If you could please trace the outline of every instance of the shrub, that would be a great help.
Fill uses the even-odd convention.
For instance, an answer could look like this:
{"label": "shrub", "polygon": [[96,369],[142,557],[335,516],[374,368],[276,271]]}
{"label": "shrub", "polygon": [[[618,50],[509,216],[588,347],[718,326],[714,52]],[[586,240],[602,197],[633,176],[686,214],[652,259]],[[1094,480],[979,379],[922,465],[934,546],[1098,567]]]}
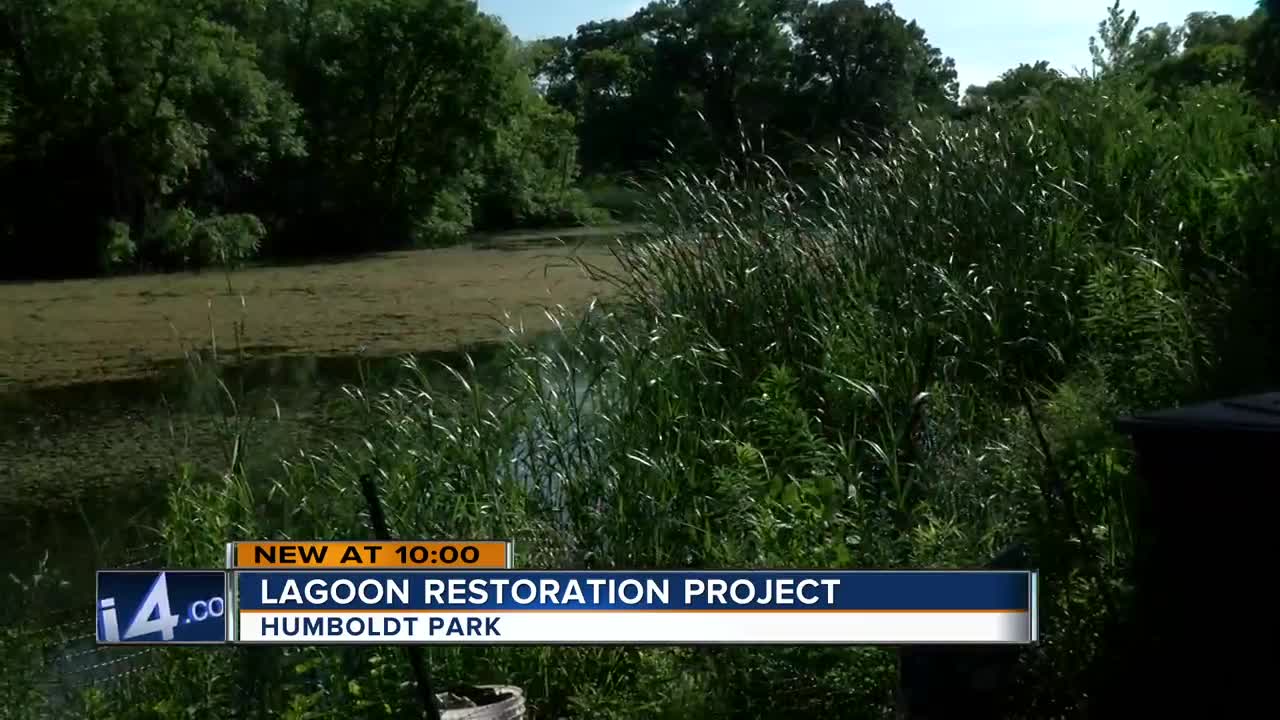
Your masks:
{"label": "shrub", "polygon": [[100,264],[103,270],[110,271],[127,266],[134,261],[137,250],[136,244],[132,240],[129,225],[118,221],[112,221],[107,223],[105,235],[101,245],[100,256]]}
{"label": "shrub", "polygon": [[191,233],[191,241],[200,267],[213,265],[233,269],[256,256],[266,232],[264,226],[256,216],[249,214],[228,215],[216,215],[200,219],[195,224]]}
{"label": "shrub", "polygon": [[473,228],[472,203],[470,193],[464,184],[443,190],[434,198],[427,216],[418,223],[415,229],[415,244],[422,246],[440,245],[455,242],[465,236]]}

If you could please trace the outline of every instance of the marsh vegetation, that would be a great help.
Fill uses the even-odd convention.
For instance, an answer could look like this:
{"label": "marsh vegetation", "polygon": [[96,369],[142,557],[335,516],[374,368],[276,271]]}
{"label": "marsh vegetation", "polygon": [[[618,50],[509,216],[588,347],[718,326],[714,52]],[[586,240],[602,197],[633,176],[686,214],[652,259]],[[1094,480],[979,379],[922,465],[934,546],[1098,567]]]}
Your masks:
{"label": "marsh vegetation", "polygon": [[[381,383],[362,375],[319,394],[330,430],[286,444],[270,439],[282,421],[242,401],[234,368],[199,357],[189,362],[215,391],[195,395],[218,423],[213,454],[167,461],[156,528],[146,531],[167,566],[218,566],[228,539],[367,537],[359,477],[376,479],[393,532],[402,536],[514,538],[522,567],[979,567],[1010,546],[1022,547],[1042,574],[1044,643],[1023,652],[997,713],[1009,717],[1107,717],[1122,693],[1136,541],[1134,461],[1112,421],[1129,412],[1275,386],[1279,366],[1280,134],[1274,102],[1280,16],[1262,7],[1253,17],[1192,16],[1185,27],[1140,30],[1117,6],[1099,27],[1093,72],[1076,78],[1028,65],[966,95],[925,93],[929,77],[946,85],[947,63],[885,5],[686,1],[654,4],[627,21],[590,26],[543,49],[558,60],[546,97],[569,97],[582,146],[603,120],[652,104],[689,109],[694,98],[727,113],[707,118],[714,141],[648,180],[647,227],[579,260],[602,285],[573,283],[545,316],[550,340],[533,345],[513,336],[485,361],[405,357]],[[883,648],[433,648],[426,654],[439,681],[520,685],[537,717],[892,717],[897,658]],[[5,627],[0,712],[15,717],[165,717],[394,718],[415,712],[408,671],[389,648],[164,650],[163,662],[107,685],[48,694],[49,658],[26,626]],[[836,27],[897,40],[874,52],[917,59],[911,81],[888,72],[863,89],[895,90],[847,136],[816,121],[840,116],[851,96],[819,61],[842,47],[819,33]],[[827,143],[777,145],[729,133],[752,109],[788,107],[753,93],[803,88],[819,96],[806,120]],[[64,592],[51,574],[24,583],[7,609],[28,622]],[[334,329],[339,299],[280,298]],[[807,59],[810,83],[775,82],[791,58]],[[732,76],[713,73],[736,57],[776,60]],[[387,298],[354,298],[352,312],[387,313]],[[661,85],[682,57],[692,68],[681,83]],[[241,287],[291,270],[250,269]],[[248,301],[243,326],[252,337],[257,306]]]}

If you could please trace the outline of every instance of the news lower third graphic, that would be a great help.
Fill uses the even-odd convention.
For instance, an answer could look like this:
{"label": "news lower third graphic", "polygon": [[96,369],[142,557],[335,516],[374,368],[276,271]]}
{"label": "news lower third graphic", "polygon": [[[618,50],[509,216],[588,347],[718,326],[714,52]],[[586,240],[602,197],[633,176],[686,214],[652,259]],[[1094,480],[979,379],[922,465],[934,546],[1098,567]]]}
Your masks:
{"label": "news lower third graphic", "polygon": [[452,567],[466,569],[509,569],[513,562],[513,545],[511,541],[366,541],[362,542],[324,541],[289,541],[235,542],[227,544],[228,569],[280,570],[317,569],[428,569]]}
{"label": "news lower third graphic", "polygon": [[598,571],[281,571],[235,572],[236,605],[235,642],[302,645],[355,643],[372,644],[665,644],[1027,644],[1037,642],[1035,573],[1006,571]]}
{"label": "news lower third graphic", "polygon": [[105,570],[98,572],[96,601],[97,641],[101,644],[192,644],[223,643],[227,641],[227,574],[223,571],[172,570],[133,571]]}
{"label": "news lower third graphic", "polygon": [[525,645],[1014,645],[1038,643],[1038,574],[1034,571],[990,570],[697,570],[639,571],[525,570],[512,568],[512,543],[491,541],[323,542],[268,542],[229,543],[225,570],[100,570],[95,607],[98,643],[109,645],[269,644],[294,646],[360,644]]}

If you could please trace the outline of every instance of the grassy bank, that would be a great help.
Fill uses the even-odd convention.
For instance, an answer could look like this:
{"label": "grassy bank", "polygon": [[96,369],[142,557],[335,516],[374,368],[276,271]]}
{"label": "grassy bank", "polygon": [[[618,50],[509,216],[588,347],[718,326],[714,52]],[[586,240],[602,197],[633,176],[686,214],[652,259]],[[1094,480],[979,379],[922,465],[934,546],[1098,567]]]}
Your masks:
{"label": "grassy bank", "polygon": [[[657,230],[617,245],[612,302],[560,315],[562,340],[552,348],[508,347],[502,381],[482,384],[463,370],[440,381],[421,371],[384,393],[347,390],[346,410],[360,438],[302,449],[263,471],[232,463],[212,480],[181,472],[169,486],[170,519],[159,531],[170,566],[217,565],[228,539],[367,537],[357,478],[369,474],[380,486],[393,532],[405,537],[495,537],[515,539],[523,567],[949,567],[982,565],[1011,544],[1025,546],[1042,574],[1044,643],[1024,653],[1001,713],[1034,717],[1094,715],[1120,660],[1109,650],[1126,618],[1134,538],[1132,457],[1111,422],[1122,413],[1275,382],[1275,292],[1277,127],[1255,115],[1229,89],[1196,90],[1171,114],[1113,87],[1085,86],[1073,106],[914,129],[874,149],[820,153],[798,183],[763,158],[707,176],[672,177]],[[503,682],[525,687],[538,717],[888,716],[895,697],[895,655],[886,649],[464,648],[427,651],[438,682]],[[391,649],[258,649],[165,651],[165,662],[108,690],[82,693],[57,713],[98,717],[402,718],[413,711],[407,669]],[[43,672],[30,647],[11,638],[2,708],[15,717],[49,715],[22,679]]]}

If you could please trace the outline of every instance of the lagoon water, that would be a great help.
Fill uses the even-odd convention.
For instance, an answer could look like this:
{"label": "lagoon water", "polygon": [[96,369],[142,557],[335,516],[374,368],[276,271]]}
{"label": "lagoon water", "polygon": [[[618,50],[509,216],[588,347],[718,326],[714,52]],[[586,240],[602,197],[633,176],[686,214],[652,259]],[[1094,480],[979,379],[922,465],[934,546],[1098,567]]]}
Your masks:
{"label": "lagoon water", "polygon": [[[0,555],[0,582],[0,628],[38,618],[43,629],[31,641],[49,648],[52,692],[143,671],[156,657],[152,648],[95,648],[91,608],[95,569],[106,567],[158,567],[162,554],[152,529],[163,520],[167,504],[166,485],[184,462],[212,483],[235,456],[261,476],[278,467],[278,458],[300,448],[313,448],[350,432],[334,409],[350,402],[340,389],[354,385],[373,392],[394,387],[408,377],[403,354],[305,354],[264,346],[233,364],[213,363],[207,354],[151,364],[151,373],[90,382],[25,385],[0,375],[0,541],[10,551]],[[502,378],[503,345],[480,343],[450,350],[412,354],[434,388],[457,386],[445,365],[467,374],[469,355],[478,380],[491,387]],[[509,449],[516,480],[532,484],[530,449],[549,440],[541,418],[534,418],[531,432]],[[577,377],[569,387],[547,389],[575,402],[585,416],[592,412],[586,377]],[[543,351],[554,351],[558,340],[554,333],[533,333],[525,338]],[[576,430],[556,438],[583,453],[592,452],[589,438],[576,436]],[[539,490],[554,503],[561,497],[563,477],[550,477]],[[249,445],[230,448],[225,438],[237,428]],[[516,250],[538,246],[538,237],[515,237]],[[476,247],[504,249],[502,237]],[[237,418],[252,421],[251,427],[227,425]]]}

